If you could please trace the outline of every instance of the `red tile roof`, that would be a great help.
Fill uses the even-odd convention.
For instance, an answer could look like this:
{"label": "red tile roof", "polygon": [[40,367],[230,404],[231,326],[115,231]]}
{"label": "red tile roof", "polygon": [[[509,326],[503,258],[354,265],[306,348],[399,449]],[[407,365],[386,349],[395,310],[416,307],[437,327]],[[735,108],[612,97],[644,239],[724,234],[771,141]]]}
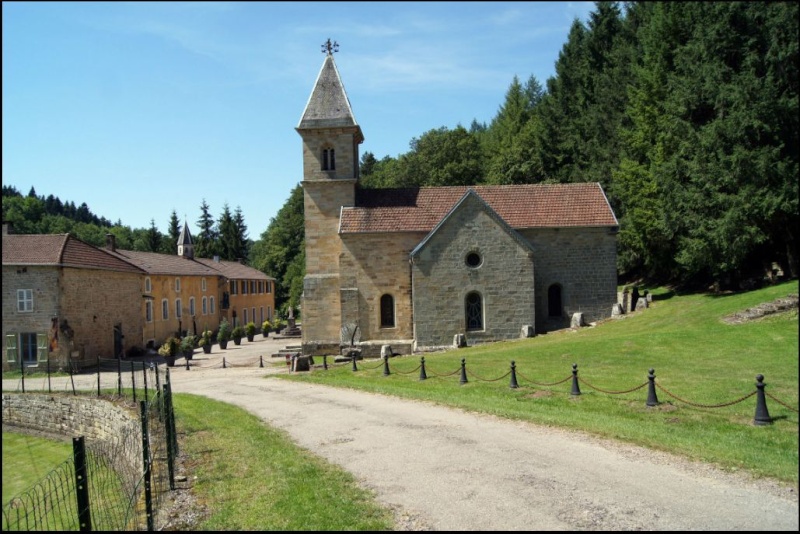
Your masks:
{"label": "red tile roof", "polygon": [[429,232],[450,211],[469,189],[473,189],[508,225],[515,229],[532,228],[617,226],[618,222],[599,183],[577,183],[573,184],[533,184],[490,186],[464,186],[397,189],[361,189],[356,192],[356,207],[346,207],[341,210],[340,233],[393,232],[414,231]]}
{"label": "red tile roof", "polygon": [[268,276],[261,271],[252,267],[247,266],[237,262],[221,260],[217,261],[212,259],[198,258],[197,261],[217,271],[229,279],[251,279],[276,280]]}
{"label": "red tile roof", "polygon": [[41,265],[101,269],[128,272],[141,273],[141,270],[131,263],[117,257],[111,253],[88,244],[68,234],[12,234],[2,236],[2,264],[7,265]]}
{"label": "red tile roof", "polygon": [[159,253],[116,249],[115,252],[108,252],[136,265],[149,274],[160,275],[191,276],[219,276],[218,272],[197,261],[176,255]]}

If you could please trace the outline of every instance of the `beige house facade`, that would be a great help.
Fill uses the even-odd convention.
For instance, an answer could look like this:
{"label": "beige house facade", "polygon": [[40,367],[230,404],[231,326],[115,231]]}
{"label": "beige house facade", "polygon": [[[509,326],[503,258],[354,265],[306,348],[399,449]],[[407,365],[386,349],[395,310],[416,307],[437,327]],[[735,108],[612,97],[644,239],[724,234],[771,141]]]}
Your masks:
{"label": "beige house facade", "polygon": [[581,312],[587,322],[609,317],[617,301],[616,248],[618,222],[599,183],[590,183],[388,189],[359,188],[358,148],[365,138],[353,113],[332,53],[329,49],[296,130],[302,139],[306,259],[303,300],[303,351],[307,354],[335,354],[357,345],[365,355],[376,354],[388,343],[396,354],[450,347],[458,337],[470,344],[517,338],[569,326],[572,314]]}

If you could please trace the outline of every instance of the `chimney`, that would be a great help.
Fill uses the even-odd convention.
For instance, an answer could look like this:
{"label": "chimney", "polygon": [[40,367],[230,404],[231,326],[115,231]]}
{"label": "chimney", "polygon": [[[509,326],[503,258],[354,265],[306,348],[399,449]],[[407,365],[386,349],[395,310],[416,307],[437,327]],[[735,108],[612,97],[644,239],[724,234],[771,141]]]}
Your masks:
{"label": "chimney", "polygon": [[106,248],[111,251],[114,252],[116,251],[115,236],[114,234],[106,234]]}
{"label": "chimney", "polygon": [[220,261],[220,256],[218,255],[214,255],[214,259],[213,257],[214,262],[219,263]]}

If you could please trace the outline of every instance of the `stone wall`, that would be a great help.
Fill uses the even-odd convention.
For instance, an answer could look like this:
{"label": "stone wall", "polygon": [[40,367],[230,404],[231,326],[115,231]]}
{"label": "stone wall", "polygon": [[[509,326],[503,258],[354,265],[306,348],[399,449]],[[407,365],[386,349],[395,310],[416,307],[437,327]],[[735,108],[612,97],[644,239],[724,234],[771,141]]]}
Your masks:
{"label": "stone wall", "polygon": [[[413,265],[415,340],[418,348],[450,345],[455,334],[466,334],[467,344],[519,338],[522,325],[533,325],[535,321],[534,298],[534,264],[530,250],[516,233],[500,222],[492,212],[480,206],[481,199],[469,199],[448,217],[419,252]],[[467,330],[465,307],[466,296],[476,291],[482,299],[483,329]],[[467,265],[466,259],[469,253],[477,254],[481,265],[472,267]]]}
{"label": "stone wall", "polygon": [[[536,332],[569,327],[572,314],[582,312],[587,323],[610,317],[613,305],[617,302],[616,235],[607,228],[556,228],[520,230],[521,234],[530,242],[534,250],[534,260],[536,267],[535,287],[536,297]],[[548,308],[548,289],[553,283],[561,286],[562,313],[557,316],[550,316]]]}
{"label": "stone wall", "polygon": [[104,442],[118,446],[122,437],[135,437],[139,439],[127,439],[124,447],[114,447],[125,457],[118,459],[141,471],[142,458],[140,417],[133,408],[126,408],[101,399],[52,394],[24,393],[26,394],[3,393],[2,402],[2,421],[4,430],[17,430],[56,436],[74,437],[85,436],[87,443]]}

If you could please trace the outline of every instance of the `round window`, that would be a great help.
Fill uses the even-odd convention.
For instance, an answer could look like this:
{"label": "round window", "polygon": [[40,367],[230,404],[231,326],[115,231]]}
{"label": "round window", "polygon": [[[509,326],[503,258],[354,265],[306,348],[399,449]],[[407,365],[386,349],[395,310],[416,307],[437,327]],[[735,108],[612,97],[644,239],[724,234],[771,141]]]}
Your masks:
{"label": "round window", "polygon": [[467,255],[465,260],[468,267],[475,268],[479,267],[482,263],[482,259],[480,255],[476,252],[472,252]]}

